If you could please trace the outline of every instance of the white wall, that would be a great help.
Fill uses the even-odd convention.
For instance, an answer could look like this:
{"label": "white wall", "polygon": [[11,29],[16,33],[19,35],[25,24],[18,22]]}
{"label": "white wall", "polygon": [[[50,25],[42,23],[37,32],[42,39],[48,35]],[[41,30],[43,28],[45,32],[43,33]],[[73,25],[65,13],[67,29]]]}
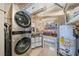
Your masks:
{"label": "white wall", "polygon": [[[0,11],[0,56],[3,56],[4,54],[4,12]],[[3,9],[4,8],[3,4],[0,4],[0,9]]]}

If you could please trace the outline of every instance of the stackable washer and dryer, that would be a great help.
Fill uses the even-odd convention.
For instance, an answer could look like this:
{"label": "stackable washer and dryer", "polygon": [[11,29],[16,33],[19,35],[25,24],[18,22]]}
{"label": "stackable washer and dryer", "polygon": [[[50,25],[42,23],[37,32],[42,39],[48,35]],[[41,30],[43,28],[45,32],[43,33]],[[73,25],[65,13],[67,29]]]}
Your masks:
{"label": "stackable washer and dryer", "polygon": [[30,54],[31,50],[31,18],[27,11],[23,10],[19,10],[17,6],[16,5],[15,3],[13,6],[13,13],[12,26],[12,55],[15,56],[26,56]]}

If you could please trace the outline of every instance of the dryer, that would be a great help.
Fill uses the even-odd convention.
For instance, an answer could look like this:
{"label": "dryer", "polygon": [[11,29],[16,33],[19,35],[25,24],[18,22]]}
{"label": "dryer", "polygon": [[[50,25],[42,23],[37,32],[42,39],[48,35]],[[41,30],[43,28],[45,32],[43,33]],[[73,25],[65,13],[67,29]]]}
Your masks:
{"label": "dryer", "polygon": [[12,32],[13,36],[12,34],[12,56],[28,56],[31,52],[31,34],[29,33],[27,33],[23,31],[18,31],[16,32]]}
{"label": "dryer", "polygon": [[12,18],[13,16],[12,23],[12,31],[30,31],[31,29],[31,17],[29,13],[25,10],[24,9],[22,10],[19,9],[16,4],[13,4],[13,14]]}

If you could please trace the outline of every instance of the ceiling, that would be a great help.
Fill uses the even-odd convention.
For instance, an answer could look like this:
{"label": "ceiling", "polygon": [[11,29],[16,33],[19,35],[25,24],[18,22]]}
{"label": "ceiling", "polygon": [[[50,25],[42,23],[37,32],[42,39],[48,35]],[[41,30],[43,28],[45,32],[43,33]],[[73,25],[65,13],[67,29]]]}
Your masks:
{"label": "ceiling", "polygon": [[20,8],[18,9],[22,9],[30,7],[32,4],[33,3],[14,3]]}
{"label": "ceiling", "polygon": [[79,6],[79,3],[32,3],[28,8],[27,6],[26,10],[33,15],[44,16],[49,16],[53,15],[51,16],[63,15],[64,14],[63,9],[66,9],[66,11],[72,10],[73,9],[78,6]]}
{"label": "ceiling", "polygon": [[[30,13],[34,15],[40,15],[38,16],[42,15],[40,16],[49,15],[58,15],[56,14],[61,15],[62,14],[63,16],[63,11],[62,13],[64,7],[67,11],[70,10],[71,10],[78,6],[79,6],[79,3],[16,3],[16,4],[19,8],[20,9],[24,9]],[[11,4],[10,3],[3,5],[5,6],[4,11],[6,11],[6,13],[9,9]]]}
{"label": "ceiling", "polygon": [[53,15],[51,16],[63,15],[64,14],[63,10],[66,9],[64,10],[69,11],[70,9],[70,11],[76,7],[79,6],[79,3],[16,3],[16,4],[19,8],[20,9],[24,9],[30,13],[30,14],[34,16],[34,15],[43,16],[48,16]]}
{"label": "ceiling", "polygon": [[78,6],[79,6],[79,3],[69,3],[67,6],[67,10],[71,10]]}
{"label": "ceiling", "polygon": [[[64,15],[63,9],[64,10],[65,8],[66,11],[70,11],[74,9],[75,7],[79,6],[79,3],[16,3],[16,4],[19,8],[20,9],[24,9],[30,13],[31,15],[35,16],[35,15],[39,16],[43,18],[50,17],[54,17],[62,15]],[[8,12],[7,11],[9,12],[10,10],[9,11],[11,4],[8,3],[8,4],[3,5],[5,6],[4,11]]]}

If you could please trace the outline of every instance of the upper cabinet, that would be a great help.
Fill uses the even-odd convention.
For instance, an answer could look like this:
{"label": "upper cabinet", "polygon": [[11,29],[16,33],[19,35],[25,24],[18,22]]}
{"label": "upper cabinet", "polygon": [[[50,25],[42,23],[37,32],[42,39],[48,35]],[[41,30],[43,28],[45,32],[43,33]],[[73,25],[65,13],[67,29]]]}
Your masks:
{"label": "upper cabinet", "polygon": [[68,15],[67,21],[68,20],[67,24],[73,24],[77,22],[79,22],[79,6],[78,6],[72,10]]}

